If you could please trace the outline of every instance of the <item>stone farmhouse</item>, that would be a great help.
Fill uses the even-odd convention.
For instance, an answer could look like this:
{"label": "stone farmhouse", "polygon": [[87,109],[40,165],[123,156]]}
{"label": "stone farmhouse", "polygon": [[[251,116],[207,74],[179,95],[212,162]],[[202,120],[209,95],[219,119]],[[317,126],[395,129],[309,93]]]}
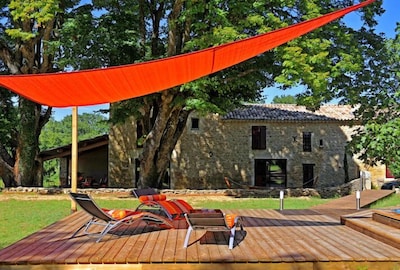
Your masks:
{"label": "stone farmhouse", "polygon": [[[203,118],[192,112],[185,130],[172,153],[168,177],[165,181],[165,188],[180,189],[205,189],[226,188],[225,179],[229,179],[229,183],[241,186],[293,188],[304,187],[332,187],[360,177],[360,170],[369,170],[372,182],[384,181],[386,174],[385,165],[372,168],[364,168],[361,162],[355,157],[346,153],[346,146],[357,126],[350,106],[334,105],[323,105],[318,111],[312,112],[301,106],[282,104],[248,104],[241,108],[237,109],[225,115],[211,114]],[[110,128],[108,153],[109,161],[108,173],[111,186],[131,187],[135,186],[140,174],[138,158],[141,150],[137,145],[137,137],[138,131],[134,119],[130,119],[124,125],[114,126]]]}

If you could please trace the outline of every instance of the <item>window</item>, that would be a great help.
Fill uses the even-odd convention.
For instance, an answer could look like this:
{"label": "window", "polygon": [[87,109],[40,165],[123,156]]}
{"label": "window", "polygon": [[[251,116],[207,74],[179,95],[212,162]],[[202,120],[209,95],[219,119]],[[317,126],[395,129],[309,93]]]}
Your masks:
{"label": "window", "polygon": [[191,129],[199,129],[199,118],[191,118]]}
{"label": "window", "polygon": [[310,132],[303,132],[303,151],[306,152],[310,152],[312,151],[312,147],[311,143],[312,133]]}
{"label": "window", "polygon": [[252,149],[266,149],[266,126],[252,126]]}

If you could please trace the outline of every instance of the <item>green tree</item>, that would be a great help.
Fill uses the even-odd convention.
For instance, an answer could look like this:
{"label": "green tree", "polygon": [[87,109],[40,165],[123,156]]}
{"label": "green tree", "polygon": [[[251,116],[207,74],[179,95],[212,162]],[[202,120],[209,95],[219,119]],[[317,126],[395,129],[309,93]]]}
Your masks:
{"label": "green tree", "polygon": [[[40,136],[40,150],[47,150],[70,144],[72,139],[71,132],[72,116],[68,115],[60,121],[56,121],[52,117],[44,127]],[[84,113],[79,115],[78,120],[78,139],[79,141],[96,137],[101,135],[108,134],[109,128],[108,119],[100,113],[96,112],[94,113]],[[59,159],[53,159],[43,163],[44,168],[43,172],[44,178],[44,182],[51,180],[53,182],[57,182],[59,178]]]}
{"label": "green tree", "polygon": [[280,96],[275,96],[272,101],[273,104],[297,104],[297,98],[291,95],[282,95]]}
{"label": "green tree", "polygon": [[[2,74],[32,74],[52,72],[56,71],[52,65],[53,55],[48,52],[48,42],[54,39],[57,28],[60,26],[62,10],[59,1],[30,1],[13,0],[1,2],[1,21],[0,58]],[[17,97],[15,105],[18,112],[18,118],[13,120],[13,127],[9,129],[9,135],[13,138],[1,142],[0,160],[1,172],[8,177],[12,174],[13,178],[8,184],[25,185],[41,185],[41,165],[36,158],[39,152],[39,136],[42,128],[51,116],[51,108],[44,107],[22,97]],[[66,7],[73,4],[72,0],[61,3]]]}
{"label": "green tree", "polygon": [[400,176],[400,143],[399,139],[400,131],[400,30],[400,25],[398,22],[397,27],[397,34],[395,38],[387,40],[380,45],[372,46],[370,50],[371,58],[368,60],[375,65],[374,69],[366,69],[363,74],[359,74],[365,81],[364,88],[356,95],[350,96],[349,101],[354,104],[359,104],[360,106],[356,112],[357,116],[362,120],[363,126],[353,138],[350,148],[353,153],[361,153],[360,157],[367,165],[374,165],[381,162],[387,165],[396,176]]}
{"label": "green tree", "polygon": [[[383,12],[378,2],[362,10],[364,27],[358,31],[352,29],[339,20],[313,32],[243,63],[187,84],[167,90],[157,94],[117,103],[111,106],[112,121],[124,121],[124,117],[134,115],[141,123],[146,139],[144,143],[140,166],[141,174],[140,185],[158,187],[164,178],[171,153],[184,128],[189,114],[194,110],[201,113],[212,112],[222,113],[241,105],[243,101],[256,101],[260,99],[262,88],[279,83],[285,88],[301,84],[308,90],[298,101],[312,108],[318,107],[321,103],[336,97],[345,97],[350,93],[347,88],[350,84],[352,89],[360,89],[363,85],[362,78],[354,79],[364,68],[365,56],[370,57],[367,51],[369,42],[375,44],[383,40],[370,29],[376,24],[373,16]],[[67,20],[70,31],[62,31],[61,36],[64,54],[62,65],[78,69],[89,64],[105,66],[116,65],[122,61],[135,62],[171,56],[201,49],[273,30],[350,5],[353,1],[332,1],[328,0],[300,1],[287,0],[283,1],[253,1],[237,0],[185,1],[177,0],[161,1],[151,0],[107,2],[98,0],[93,2],[92,9],[101,10],[97,16],[91,16],[92,12],[88,5],[85,9],[76,10],[75,17]],[[117,44],[127,46],[116,52],[112,49]],[[76,32],[83,38],[76,38]]]}
{"label": "green tree", "polygon": [[[67,115],[62,120],[56,121],[52,117],[43,129],[40,138],[40,147],[41,151],[59,147],[65,145],[71,144],[72,139],[71,135],[72,123],[72,115]],[[108,119],[99,113],[84,113],[79,115],[78,120],[78,139],[79,141],[88,139],[96,137],[101,135],[108,134],[109,128]]]}
{"label": "green tree", "polygon": [[16,138],[17,130],[15,124],[17,121],[17,112],[16,108],[13,103],[14,95],[6,89],[0,88],[0,158],[0,178],[2,178],[6,186],[12,185],[14,179],[13,174],[13,166],[14,162],[13,158],[17,147],[17,142]]}

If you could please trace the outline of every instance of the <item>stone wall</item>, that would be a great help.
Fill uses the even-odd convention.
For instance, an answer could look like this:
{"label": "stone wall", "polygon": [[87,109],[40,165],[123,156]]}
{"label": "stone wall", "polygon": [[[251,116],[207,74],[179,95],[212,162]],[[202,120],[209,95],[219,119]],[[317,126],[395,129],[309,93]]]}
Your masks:
{"label": "stone wall", "polygon": [[[183,189],[173,190],[175,189],[164,189],[160,191],[160,193],[176,197],[183,196],[231,196],[239,198],[279,198],[281,189],[276,189],[273,188],[269,189],[211,189],[205,190]],[[357,179],[346,184],[337,187],[314,189],[308,189],[298,188],[292,189],[288,188],[283,190],[286,197],[311,197],[332,198],[345,196],[353,193],[360,188],[360,179]],[[52,188],[30,187],[15,187],[11,188],[6,188],[0,191],[4,193],[32,193],[44,195],[61,194],[68,194],[71,190],[68,188]],[[108,194],[114,196],[129,197],[133,197],[132,189],[126,188],[100,188],[98,189],[78,189],[78,192],[81,192],[91,194]]]}
{"label": "stone wall", "polygon": [[[303,164],[314,164],[314,177],[318,180],[315,188],[323,188],[341,185],[346,182],[346,169],[350,180],[358,178],[361,162],[355,158],[347,155],[345,160],[345,145],[350,139],[354,128],[350,128],[344,121],[310,121],[306,122],[292,121],[250,121],[224,120],[217,114],[211,114],[205,117],[200,117],[194,113],[189,118],[184,132],[177,144],[171,156],[170,175],[171,189],[221,189],[226,188],[224,176],[244,186],[252,186],[255,182],[255,159],[282,159],[287,161],[287,187],[293,189],[303,186]],[[136,127],[134,119],[130,118],[124,125],[116,125],[111,128],[109,140],[109,179],[111,187],[134,187],[139,173],[134,161],[140,157],[141,148],[136,148]],[[251,150],[251,143],[252,137],[250,128],[255,125],[267,127],[267,150]],[[304,152],[302,148],[302,132],[312,132],[312,152]],[[384,179],[384,169],[375,169],[372,179],[373,184],[379,179]],[[191,118],[200,118],[199,127],[195,129],[191,128]]]}
{"label": "stone wall", "polygon": [[112,187],[124,187],[126,188],[134,186],[135,178],[135,158],[137,158],[136,149],[136,132],[135,121],[133,117],[131,117],[123,124],[118,124],[114,125],[110,128],[109,139],[109,163],[108,167],[109,173],[109,185]]}
{"label": "stone wall", "polygon": [[[172,188],[179,189],[188,187],[196,189],[219,188],[225,187],[224,177],[227,177],[239,183],[250,186],[255,184],[254,165],[256,159],[282,159],[287,161],[287,187],[292,188],[303,187],[303,164],[314,164],[314,176],[318,178],[317,188],[337,186],[345,183],[345,146],[351,137],[352,129],[340,121],[314,122],[242,121],[223,120],[217,115],[210,115],[204,118],[200,118],[200,124],[199,129],[191,129],[189,120],[185,131],[172,154],[171,175],[174,180]],[[251,150],[251,126],[267,126],[267,150]],[[350,180],[359,177],[359,172],[357,160],[347,155],[347,169]],[[302,137],[303,132],[312,132],[312,152],[303,152]],[[195,113],[192,117],[196,117]]]}

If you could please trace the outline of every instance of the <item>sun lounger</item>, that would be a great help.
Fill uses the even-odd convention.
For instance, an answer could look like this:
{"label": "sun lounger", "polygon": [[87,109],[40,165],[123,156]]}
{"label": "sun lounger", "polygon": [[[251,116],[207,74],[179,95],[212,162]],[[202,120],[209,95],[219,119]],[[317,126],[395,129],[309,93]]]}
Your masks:
{"label": "sun lounger", "polygon": [[139,199],[140,205],[136,209],[136,211],[147,211],[162,215],[166,217],[171,220],[184,219],[184,214],[196,211],[190,204],[183,200],[179,199],[175,199],[171,200],[167,199],[166,195],[158,193],[155,189],[149,188],[144,189],[134,189],[133,194]]}
{"label": "sun lounger", "polygon": [[230,231],[229,242],[229,249],[233,248],[236,230],[239,225],[242,231],[243,228],[240,217],[236,215],[231,214],[227,215],[220,211],[213,212],[189,213],[184,215],[189,226],[186,235],[184,243],[184,248],[187,248],[191,233],[194,230],[219,231]]}
{"label": "sun lounger", "polygon": [[[141,220],[150,225],[155,225],[159,227],[172,228],[173,226],[169,220],[161,216],[159,216],[153,213],[142,211],[122,210],[108,209],[100,208],[88,194],[80,193],[70,193],[71,198],[85,211],[91,216],[90,220],[83,224],[71,237],[71,238],[75,237],[83,228],[83,233],[87,235],[98,235],[97,242],[101,241],[102,238],[113,229],[123,224],[128,225]],[[92,225],[98,225],[104,227],[100,232],[90,232]]]}

